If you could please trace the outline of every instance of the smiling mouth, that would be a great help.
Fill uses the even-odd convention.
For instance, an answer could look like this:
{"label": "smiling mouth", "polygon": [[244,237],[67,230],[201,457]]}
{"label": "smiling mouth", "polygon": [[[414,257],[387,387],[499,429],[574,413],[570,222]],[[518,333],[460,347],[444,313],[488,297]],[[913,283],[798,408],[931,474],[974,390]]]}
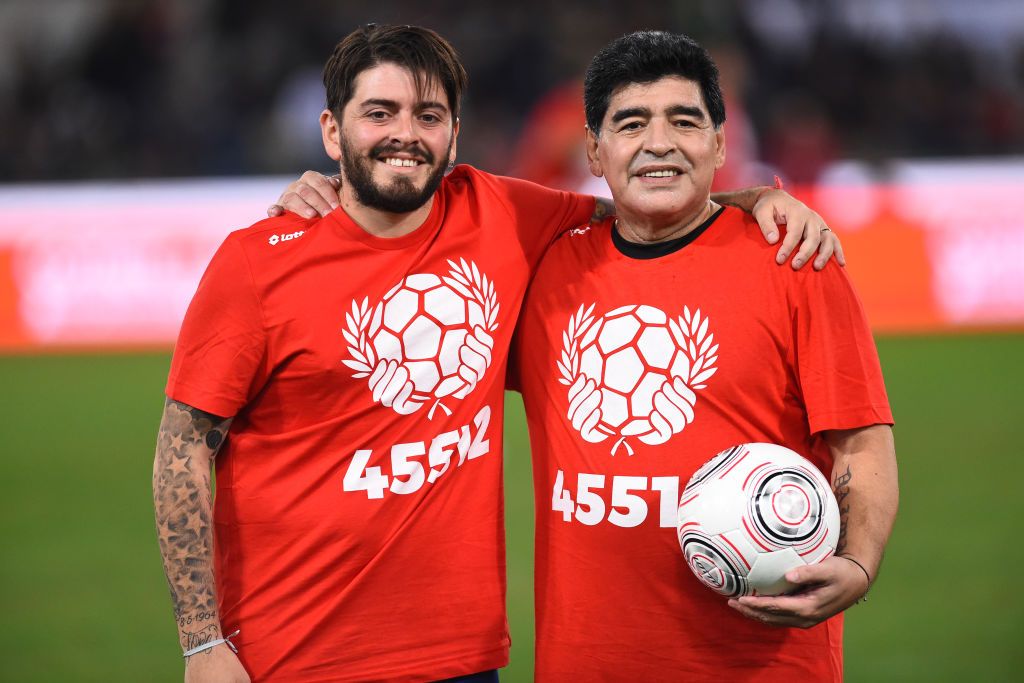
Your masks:
{"label": "smiling mouth", "polygon": [[421,164],[423,162],[413,159],[386,157],[379,160],[384,163],[391,166],[402,168],[415,167]]}
{"label": "smiling mouth", "polygon": [[668,169],[666,170],[662,170],[650,171],[640,174],[640,177],[651,178],[666,178],[681,175],[681,171]]}

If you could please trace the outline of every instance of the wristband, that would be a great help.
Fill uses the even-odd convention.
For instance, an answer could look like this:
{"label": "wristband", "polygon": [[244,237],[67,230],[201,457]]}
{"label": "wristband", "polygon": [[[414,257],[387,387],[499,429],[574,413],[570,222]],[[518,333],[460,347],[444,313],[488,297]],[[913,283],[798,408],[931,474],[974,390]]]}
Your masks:
{"label": "wristband", "polygon": [[859,604],[867,601],[867,590],[870,590],[872,581],[868,572],[862,564],[851,556],[843,554],[845,555],[837,555],[850,561],[857,565],[862,571],[867,579],[868,583],[868,588],[860,598],[856,600],[854,604]]}
{"label": "wristband", "polygon": [[754,204],[758,202],[763,194],[768,191],[774,189],[783,190],[784,186],[783,182],[778,175],[774,175],[774,181],[773,185],[769,187],[765,187],[761,190],[758,193],[755,197]]}
{"label": "wristband", "polygon": [[240,633],[240,629],[236,631],[224,638],[214,640],[191,649],[183,653],[183,658],[187,658],[200,652],[213,648],[220,644],[225,643],[236,655],[238,651],[236,647],[230,640],[232,638],[236,636]]}

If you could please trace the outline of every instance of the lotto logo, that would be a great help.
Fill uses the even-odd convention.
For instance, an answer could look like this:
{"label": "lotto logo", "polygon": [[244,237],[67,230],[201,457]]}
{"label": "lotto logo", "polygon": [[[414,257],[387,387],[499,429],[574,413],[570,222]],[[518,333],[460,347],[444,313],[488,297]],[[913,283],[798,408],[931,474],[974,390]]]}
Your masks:
{"label": "lotto logo", "polygon": [[284,241],[289,241],[301,237],[304,233],[304,231],[297,231],[292,233],[279,235],[275,234],[268,239],[268,243],[272,246]]}
{"label": "lotto logo", "polygon": [[597,444],[611,436],[618,437],[610,451],[614,455],[622,445],[630,456],[634,452],[627,439],[635,438],[650,446],[664,443],[694,420],[696,393],[717,370],[718,346],[708,328],[708,319],[698,309],[692,314],[686,306],[681,317],[670,319],[662,310],[646,305],[623,306],[596,319],[592,306],[582,307],[571,317],[563,338],[563,351],[557,363],[561,384],[568,386],[569,407],[567,418],[586,441]]}
{"label": "lotto logo", "polygon": [[473,263],[463,260],[459,263],[448,261],[451,269],[446,277],[424,273],[409,275],[387,292],[379,303],[371,309],[367,298],[353,304],[346,318],[345,336],[350,357],[342,362],[355,371],[353,378],[367,377],[373,400],[404,414],[414,413],[427,402],[434,400],[427,417],[432,418],[437,408],[452,414],[442,399],[462,399],[475,389],[492,362],[493,334],[496,329],[499,306],[493,284]]}

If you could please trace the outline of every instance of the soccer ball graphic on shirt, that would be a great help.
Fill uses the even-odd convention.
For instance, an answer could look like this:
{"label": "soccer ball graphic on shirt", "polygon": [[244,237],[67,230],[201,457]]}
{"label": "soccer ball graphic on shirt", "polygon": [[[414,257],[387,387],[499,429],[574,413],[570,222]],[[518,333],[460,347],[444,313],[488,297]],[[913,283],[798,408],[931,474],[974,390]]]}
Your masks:
{"label": "soccer ball graphic on shirt", "polygon": [[447,414],[452,413],[443,400],[460,400],[473,391],[490,366],[499,306],[493,284],[474,263],[448,261],[451,268],[447,276],[425,273],[410,274],[389,290],[378,304],[371,308],[366,298],[361,302],[353,301],[351,310],[346,315],[345,337],[350,357],[342,362],[355,371],[353,378],[367,378],[373,400],[393,409],[400,414],[412,414],[431,401],[428,418],[439,408]]}
{"label": "soccer ball graphic on shirt", "polygon": [[840,523],[838,505],[826,479],[812,463],[790,449],[775,444],[749,443],[727,449],[708,461],[692,476],[681,497],[678,514],[678,539],[686,561],[698,579],[713,590],[730,598],[746,595],[777,595],[795,588],[783,576],[793,568],[822,562],[833,554],[839,537]]}
{"label": "soccer ball graphic on shirt", "polygon": [[594,316],[592,305],[588,308],[581,306],[571,318],[563,336],[563,349],[557,364],[562,384],[568,386],[568,420],[587,442],[597,443],[616,436],[610,452],[615,455],[621,447],[632,456],[631,438],[652,446],[664,443],[694,420],[697,394],[717,370],[718,350],[706,316],[685,306],[682,316],[672,319],[659,309],[648,305],[628,305],[613,310],[600,317]]}

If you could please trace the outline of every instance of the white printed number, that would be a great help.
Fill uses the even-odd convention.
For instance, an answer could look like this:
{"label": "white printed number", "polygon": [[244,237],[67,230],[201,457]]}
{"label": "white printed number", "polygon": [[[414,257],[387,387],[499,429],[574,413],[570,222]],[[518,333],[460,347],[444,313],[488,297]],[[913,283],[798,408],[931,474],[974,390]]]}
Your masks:
{"label": "white printed number", "polygon": [[[395,444],[390,447],[391,477],[384,473],[381,465],[368,466],[374,449],[362,449],[355,451],[343,479],[343,490],[350,492],[364,491],[368,499],[382,499],[386,491],[403,496],[416,492],[426,483],[433,483],[451,468],[453,456],[458,455],[456,467],[489,452],[489,441],[486,437],[492,410],[485,405],[473,419],[472,425],[464,425],[456,430],[445,432],[433,438],[428,447],[425,441]],[[427,456],[426,467],[422,461],[423,456]]]}
{"label": "white printed number", "polygon": [[553,511],[561,513],[564,522],[576,521],[585,525],[592,526],[606,520],[616,526],[630,528],[638,526],[646,520],[649,512],[648,501],[637,492],[654,491],[659,493],[659,522],[661,527],[675,527],[679,497],[679,477],[611,476],[610,501],[606,504],[607,495],[606,476],[601,474],[578,473],[575,500],[565,484],[565,476],[562,470],[557,471],[551,501]]}

